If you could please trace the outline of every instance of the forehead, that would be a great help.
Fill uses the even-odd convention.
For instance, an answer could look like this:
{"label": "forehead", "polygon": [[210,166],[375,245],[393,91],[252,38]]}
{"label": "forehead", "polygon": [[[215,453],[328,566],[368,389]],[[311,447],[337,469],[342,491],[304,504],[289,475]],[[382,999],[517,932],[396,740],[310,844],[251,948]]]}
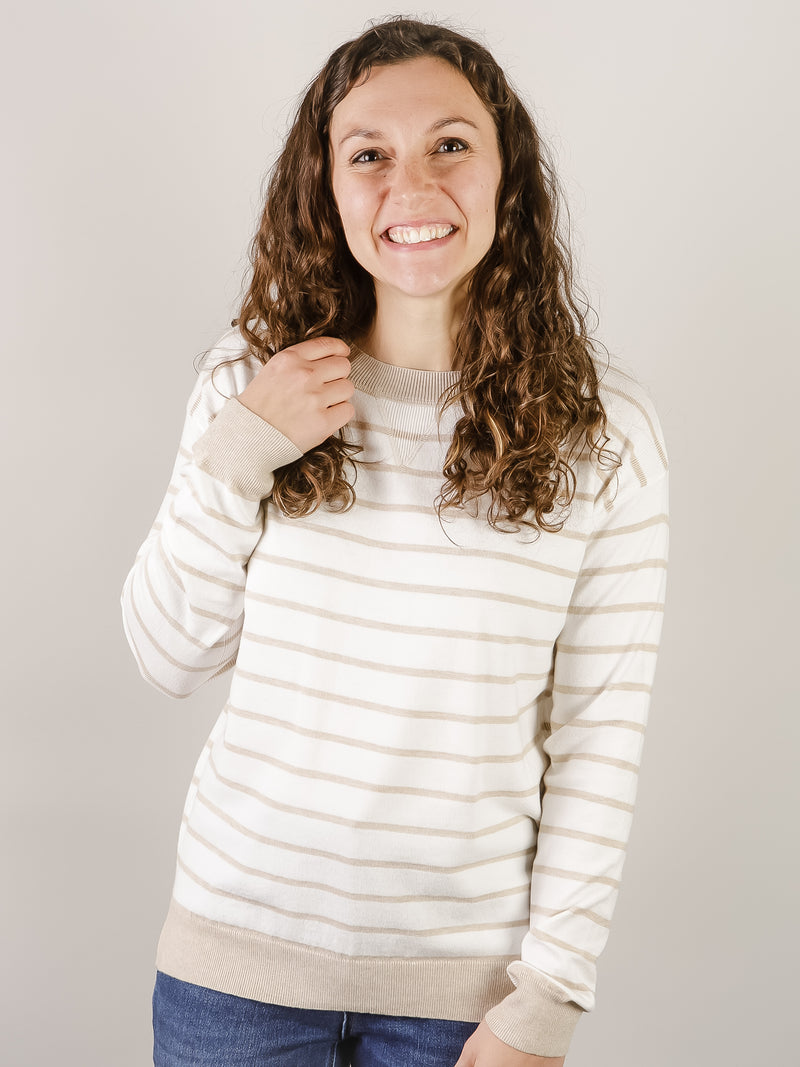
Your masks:
{"label": "forehead", "polygon": [[461,116],[482,127],[493,130],[493,119],[475,92],[467,78],[446,61],[432,57],[423,57],[396,64],[374,67],[367,78],[354,86],[333,110],[330,127],[331,140],[335,148],[345,128],[354,124],[382,131],[388,122],[408,126],[422,125],[446,117]]}

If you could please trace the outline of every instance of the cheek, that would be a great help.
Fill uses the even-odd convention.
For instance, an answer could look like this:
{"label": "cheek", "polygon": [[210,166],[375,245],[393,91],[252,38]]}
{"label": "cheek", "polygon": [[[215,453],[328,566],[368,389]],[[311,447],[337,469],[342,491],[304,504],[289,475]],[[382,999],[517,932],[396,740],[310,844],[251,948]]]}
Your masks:
{"label": "cheek", "polygon": [[344,229],[349,241],[354,240],[358,241],[370,236],[372,218],[374,214],[370,198],[363,188],[349,188],[345,185],[339,191],[333,190]]}
{"label": "cheek", "polygon": [[499,199],[499,195],[494,183],[487,180],[482,186],[473,203],[474,215],[479,222],[482,234],[493,236],[496,226],[497,210]]}
{"label": "cheek", "polygon": [[478,176],[473,176],[468,180],[452,189],[452,195],[462,206],[467,216],[472,215],[473,219],[480,219],[483,225],[487,219],[495,220],[499,201],[500,193],[499,181],[493,171],[485,170]]}

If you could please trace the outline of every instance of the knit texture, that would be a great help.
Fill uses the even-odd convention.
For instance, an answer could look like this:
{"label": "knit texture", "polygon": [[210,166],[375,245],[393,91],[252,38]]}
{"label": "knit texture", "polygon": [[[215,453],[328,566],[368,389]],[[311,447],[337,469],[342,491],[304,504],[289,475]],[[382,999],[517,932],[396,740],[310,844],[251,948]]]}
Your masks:
{"label": "knit texture", "polygon": [[[593,1007],[597,957],[606,942],[628,838],[662,616],[667,544],[667,463],[655,413],[639,386],[618,370],[607,370],[601,386],[613,448],[624,461],[614,477],[587,457],[578,461],[578,488],[566,525],[558,534],[492,530],[478,509],[437,514],[434,503],[459,409],[438,413],[438,399],[458,375],[390,367],[360,352],[352,360],[356,416],[346,427],[347,439],[359,444],[355,507],[343,514],[320,509],[305,518],[287,519],[269,501],[274,469],[300,455],[293,444],[234,399],[261,366],[250,360],[202,372],[192,395],[170,489],[122,591],[126,633],[144,677],[170,696],[186,696],[210,677],[233,665],[230,695],[196,767],[183,815],[173,899],[160,941],[157,966],[175,977],[239,995],[292,1006],[486,1021],[497,1036],[525,1053],[564,1055],[578,1016]],[[231,332],[211,355],[212,364],[241,352],[241,339]]]}

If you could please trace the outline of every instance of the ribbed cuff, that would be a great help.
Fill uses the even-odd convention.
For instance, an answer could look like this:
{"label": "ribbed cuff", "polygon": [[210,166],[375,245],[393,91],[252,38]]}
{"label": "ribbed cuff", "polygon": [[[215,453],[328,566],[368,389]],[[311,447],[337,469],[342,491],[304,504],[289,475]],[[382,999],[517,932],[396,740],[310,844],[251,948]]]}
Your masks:
{"label": "ribbed cuff", "polygon": [[194,446],[193,453],[197,467],[223,483],[238,495],[250,500],[261,500],[272,490],[273,472],[280,467],[299,459],[303,454],[288,438],[233,397],[228,400]]}
{"label": "ribbed cuff", "polygon": [[521,962],[515,962],[508,969],[508,974],[516,986],[515,990],[486,1014],[486,1022],[492,1032],[502,1041],[521,1052],[547,1057],[558,1057],[566,1054],[577,1022],[584,1011],[568,998],[568,994],[531,967]]}

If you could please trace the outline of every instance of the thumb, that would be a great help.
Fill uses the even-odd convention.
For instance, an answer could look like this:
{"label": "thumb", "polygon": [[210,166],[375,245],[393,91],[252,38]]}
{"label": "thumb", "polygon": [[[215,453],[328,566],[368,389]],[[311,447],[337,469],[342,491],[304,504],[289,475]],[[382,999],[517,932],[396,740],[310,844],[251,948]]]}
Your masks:
{"label": "thumb", "polygon": [[469,1048],[469,1040],[463,1048],[460,1056],[454,1067],[475,1067],[475,1056]]}

